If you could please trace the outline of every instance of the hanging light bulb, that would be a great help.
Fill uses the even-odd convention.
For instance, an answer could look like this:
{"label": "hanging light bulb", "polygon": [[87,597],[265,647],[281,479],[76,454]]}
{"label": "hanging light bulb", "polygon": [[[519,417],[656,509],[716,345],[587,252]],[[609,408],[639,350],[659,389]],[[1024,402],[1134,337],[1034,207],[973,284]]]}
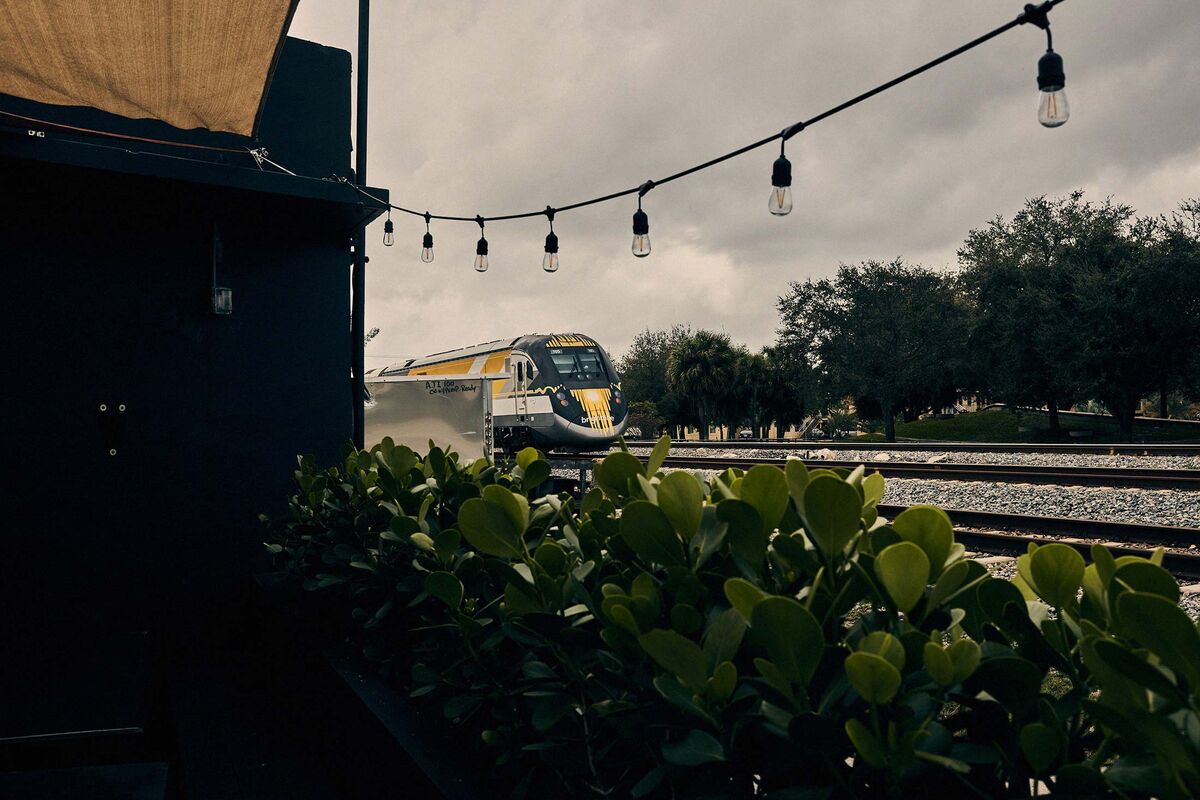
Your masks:
{"label": "hanging light bulb", "polygon": [[[1049,46],[1046,52],[1039,60],[1037,81],[1040,92],[1038,115],[1040,124],[1048,128],[1060,127],[1069,120],[1069,107],[1064,89],[1065,79],[1062,57]],[[1049,28],[1047,31],[1049,41]]]}
{"label": "hanging light bulb", "polygon": [[777,216],[784,216],[790,213],[793,207],[793,201],[791,187],[792,178],[790,161],[782,154],[774,161],[772,173],[772,189],[770,193],[768,207],[771,214]]}
{"label": "hanging light bulb", "polygon": [[389,208],[387,220],[385,220],[384,227],[383,244],[386,246],[392,246],[394,243],[394,228],[392,220],[390,218],[390,210]]}
{"label": "hanging light bulb", "polygon": [[430,212],[425,212],[425,218],[427,230],[423,237],[423,241],[421,255],[422,262],[427,263],[432,263],[434,259],[433,244],[433,238],[429,230],[429,224],[431,217]]}
{"label": "hanging light bulb", "polygon": [[545,254],[543,258],[542,267],[544,271],[551,273],[556,272],[559,267],[559,260],[558,251],[559,249],[558,238],[553,229],[554,209],[547,205],[546,213],[550,226],[550,231],[545,240]]}
{"label": "hanging light bulb", "polygon": [[488,256],[488,243],[484,235],[484,219],[477,215],[476,220],[481,230],[481,237],[477,244],[477,254],[474,263],[474,269],[478,272],[485,272],[489,269]]}
{"label": "hanging light bulb", "polygon": [[639,207],[633,216],[633,233],[632,252],[635,257],[647,257],[651,251],[651,245],[648,233],[649,229],[648,215]]}
{"label": "hanging light bulb", "polygon": [[634,256],[640,258],[648,256],[651,251],[651,245],[648,233],[649,229],[648,216],[642,209],[642,197],[654,186],[653,181],[647,181],[639,188],[638,197],[638,208],[633,217],[633,231],[632,252]]}
{"label": "hanging light bulb", "polygon": [[791,189],[792,179],[792,169],[790,161],[786,158],[785,151],[786,141],[805,127],[803,122],[798,122],[782,131],[780,135],[781,145],[780,156],[774,161],[771,180],[772,184],[772,189],[769,196],[768,209],[771,214],[777,216],[784,216],[790,213],[793,207],[793,201]]}
{"label": "hanging light bulb", "polygon": [[1044,2],[1039,5],[1026,4],[1022,13],[1018,18],[1020,24],[1029,23],[1045,31],[1047,38],[1047,49],[1038,62],[1037,84],[1039,89],[1039,99],[1038,118],[1041,125],[1048,128],[1058,127],[1066,123],[1069,117],[1069,108],[1064,90],[1065,84],[1065,76],[1062,57],[1053,51],[1052,33],[1048,13],[1054,4],[1050,2]]}

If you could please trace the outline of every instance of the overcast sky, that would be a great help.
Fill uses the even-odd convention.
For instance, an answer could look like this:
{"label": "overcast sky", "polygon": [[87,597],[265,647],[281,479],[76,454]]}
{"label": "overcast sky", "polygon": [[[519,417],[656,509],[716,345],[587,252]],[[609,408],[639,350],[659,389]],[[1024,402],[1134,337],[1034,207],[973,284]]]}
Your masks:
{"label": "overcast sky", "polygon": [[[394,214],[397,244],[383,248],[381,221],[370,230],[366,325],[382,331],[367,349],[368,365],[529,332],[583,331],[619,356],[640,329],[680,323],[723,331],[754,349],[772,342],[777,321],[774,303],[790,281],[829,275],[843,262],[900,257],[938,269],[953,269],[956,249],[968,231],[999,213],[1010,217],[1026,197],[1084,189],[1093,200],[1110,195],[1146,214],[1167,212],[1200,189],[1200,4],[1193,0],[1069,0],[1051,12],[1056,49],[1064,58],[1071,119],[1055,131],[1037,124],[1036,62],[1045,49],[1044,33],[1025,25],[937,69],[803,132],[789,142],[796,208],[782,219],[766,211],[775,144],[652,191],[645,200],[654,252],[643,260],[630,255],[633,197],[562,214],[556,220],[562,267],[556,275],[541,271],[545,218],[489,225],[491,270],[482,276],[471,269],[478,229],[473,223],[434,222],[435,262],[419,261],[422,219]],[[775,132],[969,40],[1018,14],[1020,0],[890,0],[567,2],[563,0],[426,3],[375,0],[371,25],[369,183],[390,189],[394,203],[435,213],[495,215],[564,205],[661,177]],[[290,35],[355,51],[356,0],[301,0]]]}

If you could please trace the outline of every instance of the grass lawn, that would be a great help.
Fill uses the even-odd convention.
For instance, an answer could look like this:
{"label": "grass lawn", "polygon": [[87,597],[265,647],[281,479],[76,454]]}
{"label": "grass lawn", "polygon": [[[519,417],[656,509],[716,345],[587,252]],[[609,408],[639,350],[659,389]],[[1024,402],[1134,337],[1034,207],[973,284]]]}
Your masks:
{"label": "grass lawn", "polygon": [[[1060,417],[1060,424],[1064,432],[1060,437],[1053,437],[1047,429],[1047,415],[1043,412],[1028,411],[1016,412],[1004,409],[996,409],[958,415],[952,418],[919,420],[911,423],[897,423],[896,428],[897,439],[993,442],[1034,442],[1071,441],[1083,443],[1096,442],[1120,442],[1120,432],[1114,421],[1102,418]],[[1172,425],[1159,427],[1137,421],[1134,428],[1134,440],[1149,442],[1200,439],[1200,425]],[[1090,431],[1090,437],[1068,437],[1068,431]],[[882,441],[882,436],[874,434],[862,438],[868,441]],[[1032,428],[1022,431],[1021,427]]]}

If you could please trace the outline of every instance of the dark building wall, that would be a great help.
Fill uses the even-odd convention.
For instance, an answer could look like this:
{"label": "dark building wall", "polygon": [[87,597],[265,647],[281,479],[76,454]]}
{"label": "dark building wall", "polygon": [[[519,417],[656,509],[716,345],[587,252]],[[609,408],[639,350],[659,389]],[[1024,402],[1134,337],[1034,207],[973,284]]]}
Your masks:
{"label": "dark building wall", "polygon": [[[3,446],[7,496],[0,546],[0,606],[5,633],[19,633],[48,625],[147,626],[221,605],[236,593],[262,558],[260,512],[283,515],[296,453],[312,453],[326,464],[338,458],[351,433],[349,311],[349,233],[345,214],[331,203],[6,157],[0,141],[0,265],[4,271],[5,311],[0,317],[0,353],[6,366]],[[292,154],[319,161],[334,141],[344,147],[349,128],[348,62],[338,56],[326,80],[342,88],[331,96],[293,91],[270,108],[263,130],[310,126],[309,140],[293,133]],[[233,315],[214,316],[210,304],[214,224],[223,243],[215,282],[233,289]],[[114,437],[108,423],[123,402],[123,432]],[[285,54],[276,81],[295,87]]]}

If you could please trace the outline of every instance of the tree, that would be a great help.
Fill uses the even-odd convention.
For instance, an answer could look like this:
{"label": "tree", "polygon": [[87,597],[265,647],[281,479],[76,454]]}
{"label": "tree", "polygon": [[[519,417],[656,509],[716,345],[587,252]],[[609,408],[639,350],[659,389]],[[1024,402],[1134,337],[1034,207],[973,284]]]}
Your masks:
{"label": "tree", "polygon": [[789,293],[778,300],[781,345],[806,353],[808,363],[816,365],[827,398],[860,397],[867,401],[863,407],[878,406],[888,441],[895,441],[895,415],[903,411],[927,407],[932,399],[954,391],[964,363],[968,312],[955,281],[923,268],[908,266],[900,258],[889,262],[867,261],[857,266],[841,265],[835,278],[789,284]]}
{"label": "tree", "polygon": [[815,373],[802,348],[779,343],[774,346],[764,348],[761,353],[767,361],[769,389],[763,401],[765,415],[764,428],[767,421],[775,422],[777,436],[782,439],[784,430],[789,426],[802,424],[808,412],[816,403],[816,380]]}
{"label": "tree", "polygon": [[640,429],[642,438],[655,439],[662,433],[662,429],[666,426],[666,421],[658,412],[656,405],[650,401],[641,400],[630,403],[628,407],[629,426]]}
{"label": "tree", "polygon": [[1159,398],[1159,416],[1168,417],[1168,397],[1175,391],[1185,396],[1200,396],[1200,198],[1182,201],[1178,210],[1171,215],[1139,220],[1133,232],[1142,245],[1141,262],[1138,274],[1143,311],[1148,313],[1149,336],[1158,345],[1154,360],[1155,385]]}
{"label": "tree", "polygon": [[981,377],[986,394],[1015,406],[1047,406],[1051,431],[1059,431],[1058,408],[1082,398],[1087,382],[1079,362],[1081,321],[1073,287],[1078,253],[1122,224],[1130,213],[1127,207],[1085,202],[1081,190],[1053,201],[1044,197],[1029,199],[1009,222],[998,216],[982,229],[972,230],[958,252],[964,283],[974,302],[974,322],[969,338],[975,373]]}
{"label": "tree", "polygon": [[685,407],[669,383],[668,370],[671,348],[691,335],[691,329],[683,325],[675,325],[669,330],[654,330],[646,329],[637,335],[624,355],[618,360],[617,369],[621,379],[623,393],[631,405],[638,402],[649,402],[654,404],[657,415],[662,417],[665,423],[673,427],[685,425],[691,422]]}
{"label": "tree", "polygon": [[726,334],[700,330],[681,341],[671,349],[668,371],[670,385],[699,425],[701,439],[707,440],[709,424],[722,420],[722,413],[727,410],[731,386],[735,380],[737,351]]}
{"label": "tree", "polygon": [[1123,441],[1132,441],[1134,418],[1141,399],[1158,391],[1161,403],[1172,388],[1185,386],[1194,373],[1200,338],[1200,260],[1196,240],[1177,220],[1143,219],[1126,229],[1125,222],[1132,213],[1126,206],[1118,206],[1110,227],[1074,244],[1075,294],[1081,322],[1081,364],[1092,395],[1103,402],[1118,422]]}

